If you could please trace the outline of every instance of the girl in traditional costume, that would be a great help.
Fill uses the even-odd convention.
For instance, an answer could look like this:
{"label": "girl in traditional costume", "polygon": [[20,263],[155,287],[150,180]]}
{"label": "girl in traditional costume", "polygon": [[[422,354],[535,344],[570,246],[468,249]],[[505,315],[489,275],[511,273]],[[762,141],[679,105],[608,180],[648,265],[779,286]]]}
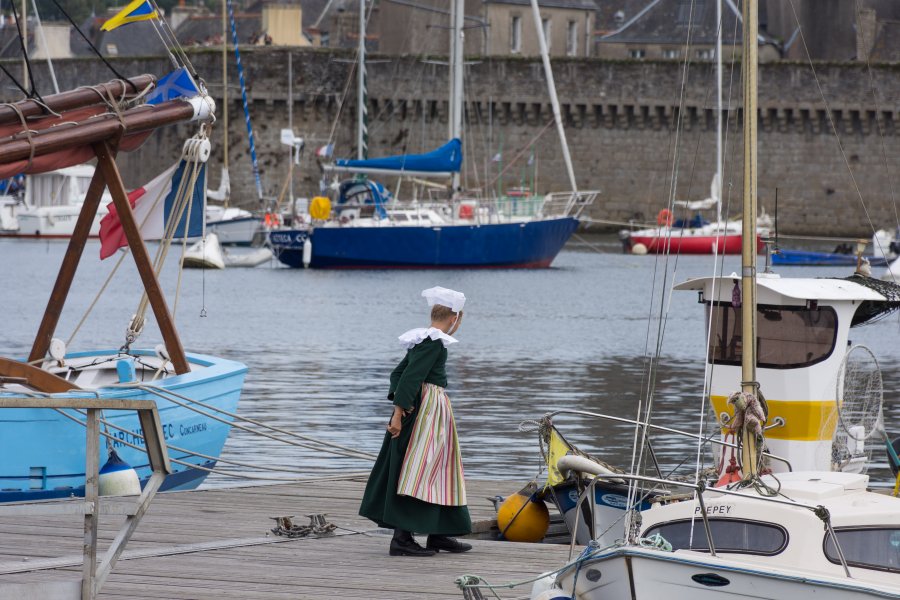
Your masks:
{"label": "girl in traditional costume", "polygon": [[[430,556],[441,550],[456,553],[468,551],[472,547],[451,537],[471,533],[471,521],[467,506],[463,471],[456,429],[449,398],[445,392],[447,347],[457,341],[453,336],[460,326],[465,297],[462,293],[436,286],[422,292],[431,307],[431,327],[410,330],[398,338],[408,352],[391,374],[388,398],[393,401],[394,408],[380,452],[369,478],[359,513],[382,527],[395,529],[389,550],[391,556]],[[418,545],[412,533],[429,534],[425,547]]]}

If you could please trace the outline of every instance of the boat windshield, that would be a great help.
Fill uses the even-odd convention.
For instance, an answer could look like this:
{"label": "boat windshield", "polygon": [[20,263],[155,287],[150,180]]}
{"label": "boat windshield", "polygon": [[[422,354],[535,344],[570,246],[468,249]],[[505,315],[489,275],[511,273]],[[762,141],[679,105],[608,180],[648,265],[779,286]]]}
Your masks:
{"label": "boat windshield", "polygon": [[[900,573],[900,528],[860,528],[858,529],[839,529],[835,532],[840,542],[840,546],[848,565],[871,569],[888,571],[894,573]],[[837,564],[841,562],[830,534],[825,540],[824,551],[829,561]]]}
{"label": "boat windshield", "polygon": [[[810,366],[828,358],[834,350],[837,334],[837,315],[832,307],[757,305],[757,366],[763,368],[784,369]],[[707,319],[712,318],[712,331],[708,353],[708,360],[717,364],[740,365],[742,353],[741,326],[742,319],[740,307],[734,307],[729,303],[707,303]]]}
{"label": "boat windshield", "polygon": [[[776,555],[783,551],[787,543],[787,535],[784,529],[776,525],[749,520],[723,519],[712,518],[708,520],[716,552],[753,554],[769,556]],[[673,521],[656,525],[645,532],[644,537],[660,534],[671,544],[674,550],[685,549],[704,552],[709,550],[703,520],[698,518]]]}

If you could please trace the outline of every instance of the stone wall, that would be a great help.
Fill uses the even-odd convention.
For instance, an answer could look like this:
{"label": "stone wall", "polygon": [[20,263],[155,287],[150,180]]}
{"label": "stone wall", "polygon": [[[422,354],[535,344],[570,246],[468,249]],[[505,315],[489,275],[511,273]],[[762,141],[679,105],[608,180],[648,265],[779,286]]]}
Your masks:
{"label": "stone wall", "polygon": [[[900,149],[900,66],[875,65],[870,73],[860,64],[817,64],[816,71],[827,108],[809,65],[773,62],[760,68],[760,203],[772,214],[776,187],[779,195],[779,226],[784,233],[831,235],[868,235],[871,227],[894,227],[897,223],[894,205]],[[677,173],[674,195],[679,199],[706,198],[715,164],[715,68],[710,62],[691,65],[682,95],[682,65],[675,61],[606,61],[595,59],[554,59],[554,70],[579,188],[603,190],[591,214],[601,220],[652,220],[670,196],[672,173]],[[249,47],[242,53],[265,195],[278,197],[287,176],[287,149],[279,144],[279,131],[287,125],[287,52],[293,52],[294,131],[307,139],[307,151],[295,173],[295,191],[300,196],[316,194],[320,174],[313,152],[333,138],[336,156],[355,155],[355,92],[351,83],[347,102],[340,103],[350,75],[352,54],[333,51]],[[498,187],[495,179],[502,168],[504,185],[536,182],[540,192],[569,189],[539,60],[518,58],[470,59],[466,77],[465,182],[469,188]],[[430,150],[447,140],[447,65],[410,57],[374,58],[368,69],[371,156]],[[253,207],[256,199],[236,72],[231,64],[229,90],[231,174],[236,200]],[[129,186],[143,183],[176,159],[182,142],[195,128],[181,126],[156,133],[140,151],[120,159]],[[726,143],[726,199],[733,214],[740,202],[740,110],[730,111]],[[54,63],[62,89],[113,78],[101,62],[76,59]],[[210,51],[193,54],[192,59],[217,100],[222,94],[220,54]],[[113,65],[123,74],[164,73],[170,66],[163,58],[114,60]],[[214,128],[210,183],[215,188],[222,156],[221,123]],[[731,106],[739,107],[740,72],[727,65],[725,87]],[[45,65],[36,65],[41,93],[49,93]]]}

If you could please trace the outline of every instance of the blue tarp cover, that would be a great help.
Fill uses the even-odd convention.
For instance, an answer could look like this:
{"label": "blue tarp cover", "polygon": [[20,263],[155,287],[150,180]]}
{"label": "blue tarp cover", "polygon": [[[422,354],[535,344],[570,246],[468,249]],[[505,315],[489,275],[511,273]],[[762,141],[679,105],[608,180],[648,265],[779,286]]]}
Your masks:
{"label": "blue tarp cover", "polygon": [[461,142],[458,138],[454,138],[441,147],[426,154],[397,156],[362,160],[339,159],[335,162],[337,166],[363,170],[368,169],[375,169],[401,171],[434,172],[459,172],[461,167],[462,159]]}

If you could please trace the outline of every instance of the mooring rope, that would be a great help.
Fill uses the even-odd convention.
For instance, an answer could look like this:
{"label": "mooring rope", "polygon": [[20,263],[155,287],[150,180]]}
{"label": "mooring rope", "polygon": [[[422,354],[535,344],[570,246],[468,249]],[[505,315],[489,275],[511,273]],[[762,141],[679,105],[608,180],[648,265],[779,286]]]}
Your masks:
{"label": "mooring rope", "polygon": [[[191,468],[207,472],[241,479],[286,482],[302,482],[304,479],[270,477],[259,475],[245,475],[225,470],[207,467],[175,458],[169,457],[170,462]],[[142,452],[146,452],[145,448],[118,438],[110,434],[104,432],[100,432],[101,436],[123,445]],[[340,477],[349,479],[366,476],[370,473],[367,471],[361,471],[359,472],[349,472]],[[54,409],[65,417],[83,426],[87,425],[76,417],[64,412],[60,409]]]}
{"label": "mooring rope", "polygon": [[297,433],[264,423],[260,421],[231,412],[201,401],[193,399],[161,387],[141,383],[142,384],[124,384],[108,387],[115,387],[136,388],[156,395],[188,409],[208,416],[226,424],[246,430],[252,433],[287,443],[316,450],[329,451],[286,440],[247,428],[225,420],[175,400],[175,398],[189,402],[238,420],[247,422],[279,433],[338,450],[342,450],[344,455],[354,458],[363,458],[375,461],[375,455],[357,450],[353,448],[332,442],[324,441],[309,435]]}

